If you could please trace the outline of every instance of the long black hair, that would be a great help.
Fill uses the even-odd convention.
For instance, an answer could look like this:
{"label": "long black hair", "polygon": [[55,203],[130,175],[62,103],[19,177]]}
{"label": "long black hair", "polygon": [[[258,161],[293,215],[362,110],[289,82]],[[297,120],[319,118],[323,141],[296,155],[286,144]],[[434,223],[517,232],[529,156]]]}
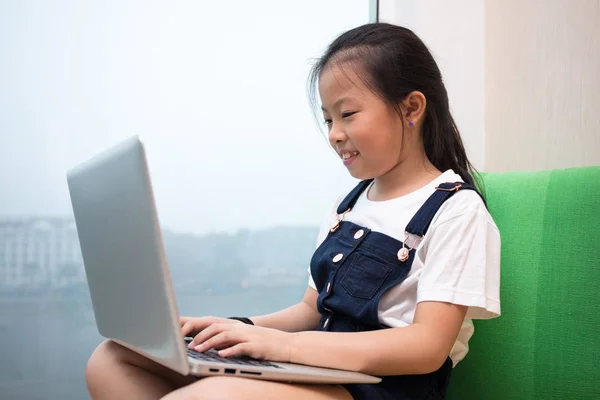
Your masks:
{"label": "long black hair", "polygon": [[467,183],[474,184],[475,169],[469,161],[458,129],[450,112],[447,92],[438,66],[425,44],[410,29],[386,23],[371,23],[354,28],[342,34],[331,43],[324,54],[313,67],[309,77],[309,94],[312,105],[316,110],[316,88],[320,74],[329,63],[350,64],[364,74],[357,74],[371,90],[394,108],[403,121],[403,116],[399,104],[413,91],[421,91],[427,100],[424,121],[422,127],[422,138],[426,155],[432,164],[441,172],[452,168]]}

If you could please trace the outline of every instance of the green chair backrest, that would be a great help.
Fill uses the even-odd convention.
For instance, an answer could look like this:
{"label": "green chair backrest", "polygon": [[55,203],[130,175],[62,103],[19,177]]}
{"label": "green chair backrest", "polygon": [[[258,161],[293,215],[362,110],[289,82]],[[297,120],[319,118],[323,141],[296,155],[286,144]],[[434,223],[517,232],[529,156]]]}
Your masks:
{"label": "green chair backrest", "polygon": [[518,173],[489,173],[483,175],[484,187],[490,212],[498,225],[502,239],[501,270],[501,299],[502,315],[497,319],[486,321],[475,321],[475,333],[470,343],[470,351],[462,362],[454,369],[447,398],[454,400],[600,399],[600,246],[598,238],[600,231],[600,166],[540,172]]}

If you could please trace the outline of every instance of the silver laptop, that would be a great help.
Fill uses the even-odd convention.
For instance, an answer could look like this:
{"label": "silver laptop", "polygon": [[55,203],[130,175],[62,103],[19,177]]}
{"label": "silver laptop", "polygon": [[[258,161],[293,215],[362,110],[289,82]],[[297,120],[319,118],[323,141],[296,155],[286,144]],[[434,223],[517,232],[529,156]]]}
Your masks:
{"label": "silver laptop", "polygon": [[186,338],[182,337],[177,306],[161,235],[143,143],[139,137],[133,137],[68,171],[67,180],[98,331],[102,335],[181,374],[201,376],[220,375],[242,376],[248,378],[314,383],[378,383],[381,379],[355,372],[257,360],[245,357],[220,358],[214,350],[202,353],[187,349]]}

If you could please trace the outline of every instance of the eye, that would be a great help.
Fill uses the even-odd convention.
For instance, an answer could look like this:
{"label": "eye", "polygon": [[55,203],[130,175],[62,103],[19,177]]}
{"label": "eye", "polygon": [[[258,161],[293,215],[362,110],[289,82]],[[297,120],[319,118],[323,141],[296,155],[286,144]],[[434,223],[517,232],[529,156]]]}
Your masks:
{"label": "eye", "polygon": [[347,118],[355,114],[357,112],[344,112],[342,115],[343,118]]}
{"label": "eye", "polygon": [[332,120],[330,119],[326,119],[322,122],[326,125],[330,125],[332,122]]}

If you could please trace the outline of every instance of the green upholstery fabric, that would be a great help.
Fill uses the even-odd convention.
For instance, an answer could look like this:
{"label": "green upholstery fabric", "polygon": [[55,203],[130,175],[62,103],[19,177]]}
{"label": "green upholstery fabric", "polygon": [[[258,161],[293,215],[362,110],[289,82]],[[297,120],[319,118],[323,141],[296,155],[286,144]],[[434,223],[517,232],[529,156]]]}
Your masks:
{"label": "green upholstery fabric", "polygon": [[475,333],[471,341],[469,355],[454,369],[447,398],[454,400],[513,400],[539,399],[544,400],[600,399],[600,246],[597,241],[600,230],[600,167],[591,167],[531,173],[484,174],[483,178],[489,209],[499,228],[502,240],[501,283],[501,299],[502,315],[497,319],[486,321],[475,321]]}

